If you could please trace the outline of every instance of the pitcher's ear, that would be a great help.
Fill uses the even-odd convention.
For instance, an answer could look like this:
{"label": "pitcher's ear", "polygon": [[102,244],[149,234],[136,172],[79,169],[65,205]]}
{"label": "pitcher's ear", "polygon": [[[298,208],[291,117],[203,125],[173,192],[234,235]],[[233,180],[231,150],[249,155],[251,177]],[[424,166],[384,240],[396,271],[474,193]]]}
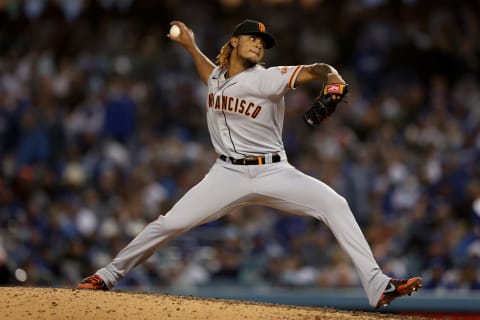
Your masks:
{"label": "pitcher's ear", "polygon": [[234,49],[238,44],[238,38],[236,37],[232,37],[230,41],[230,43]]}

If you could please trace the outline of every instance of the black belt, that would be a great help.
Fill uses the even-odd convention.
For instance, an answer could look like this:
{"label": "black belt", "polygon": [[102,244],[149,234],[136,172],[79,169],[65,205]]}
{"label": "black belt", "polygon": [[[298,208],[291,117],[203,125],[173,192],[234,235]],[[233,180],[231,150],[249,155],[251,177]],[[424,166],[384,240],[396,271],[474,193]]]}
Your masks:
{"label": "black belt", "polygon": [[[229,160],[232,164],[239,165],[261,165],[266,163],[265,161],[265,157],[263,156],[250,156],[240,159],[235,159],[231,157],[228,157],[224,155],[220,155],[219,158],[224,161],[228,162]],[[281,161],[281,156],[277,154],[273,154],[272,157],[271,163],[276,163]]]}

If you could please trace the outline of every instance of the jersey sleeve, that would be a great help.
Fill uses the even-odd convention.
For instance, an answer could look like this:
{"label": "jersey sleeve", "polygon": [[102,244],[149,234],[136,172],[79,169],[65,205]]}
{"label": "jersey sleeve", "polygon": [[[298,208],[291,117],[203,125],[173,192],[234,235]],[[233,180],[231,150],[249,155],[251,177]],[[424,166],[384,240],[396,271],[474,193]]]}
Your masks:
{"label": "jersey sleeve", "polygon": [[261,87],[262,91],[267,93],[270,95],[283,95],[289,90],[295,88],[294,85],[296,79],[300,71],[303,67],[303,65],[298,65],[296,66],[278,66],[265,69],[262,75],[261,80]]}

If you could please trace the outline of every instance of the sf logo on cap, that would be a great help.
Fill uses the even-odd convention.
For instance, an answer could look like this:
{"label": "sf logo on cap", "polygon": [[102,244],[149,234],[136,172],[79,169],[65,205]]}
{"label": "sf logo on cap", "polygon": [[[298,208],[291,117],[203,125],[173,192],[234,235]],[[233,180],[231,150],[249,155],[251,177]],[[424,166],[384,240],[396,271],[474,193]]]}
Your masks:
{"label": "sf logo on cap", "polygon": [[260,22],[259,21],[258,26],[260,32],[265,32],[266,30],[266,28],[264,24]]}

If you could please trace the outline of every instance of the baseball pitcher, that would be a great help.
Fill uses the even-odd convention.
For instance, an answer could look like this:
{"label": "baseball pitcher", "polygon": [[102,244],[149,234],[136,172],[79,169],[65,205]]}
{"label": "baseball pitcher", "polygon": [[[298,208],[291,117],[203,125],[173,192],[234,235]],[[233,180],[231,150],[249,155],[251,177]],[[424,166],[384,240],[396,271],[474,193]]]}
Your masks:
{"label": "baseball pitcher", "polygon": [[[168,37],[186,49],[192,58],[200,78],[208,87],[205,110],[208,128],[213,146],[219,157],[204,178],[184,195],[165,215],[161,215],[132,240],[109,264],[78,284],[79,289],[107,290],[113,288],[128,272],[151,256],[158,248],[174,237],[197,226],[219,218],[236,208],[252,205],[264,205],[294,214],[307,215],[322,221],[328,226],[343,249],[348,253],[359,275],[370,305],[377,308],[388,304],[398,297],[411,294],[422,286],[422,279],[418,277],[403,280],[391,278],[384,274],[374,258],[370,248],[345,199],[323,182],[299,171],[289,163],[282,139],[282,130],[285,110],[284,97],[286,93],[305,83],[317,81],[323,86],[320,94],[302,116],[307,125],[314,127],[318,126],[333,113],[348,91],[348,86],[337,71],[332,66],[322,63],[264,68],[261,63],[266,49],[275,47],[275,39],[261,22],[246,19],[235,27],[230,38],[221,49],[214,64],[198,47],[192,31],[181,21],[172,21],[172,30]],[[212,189],[216,194],[215,200],[210,197]]]}

